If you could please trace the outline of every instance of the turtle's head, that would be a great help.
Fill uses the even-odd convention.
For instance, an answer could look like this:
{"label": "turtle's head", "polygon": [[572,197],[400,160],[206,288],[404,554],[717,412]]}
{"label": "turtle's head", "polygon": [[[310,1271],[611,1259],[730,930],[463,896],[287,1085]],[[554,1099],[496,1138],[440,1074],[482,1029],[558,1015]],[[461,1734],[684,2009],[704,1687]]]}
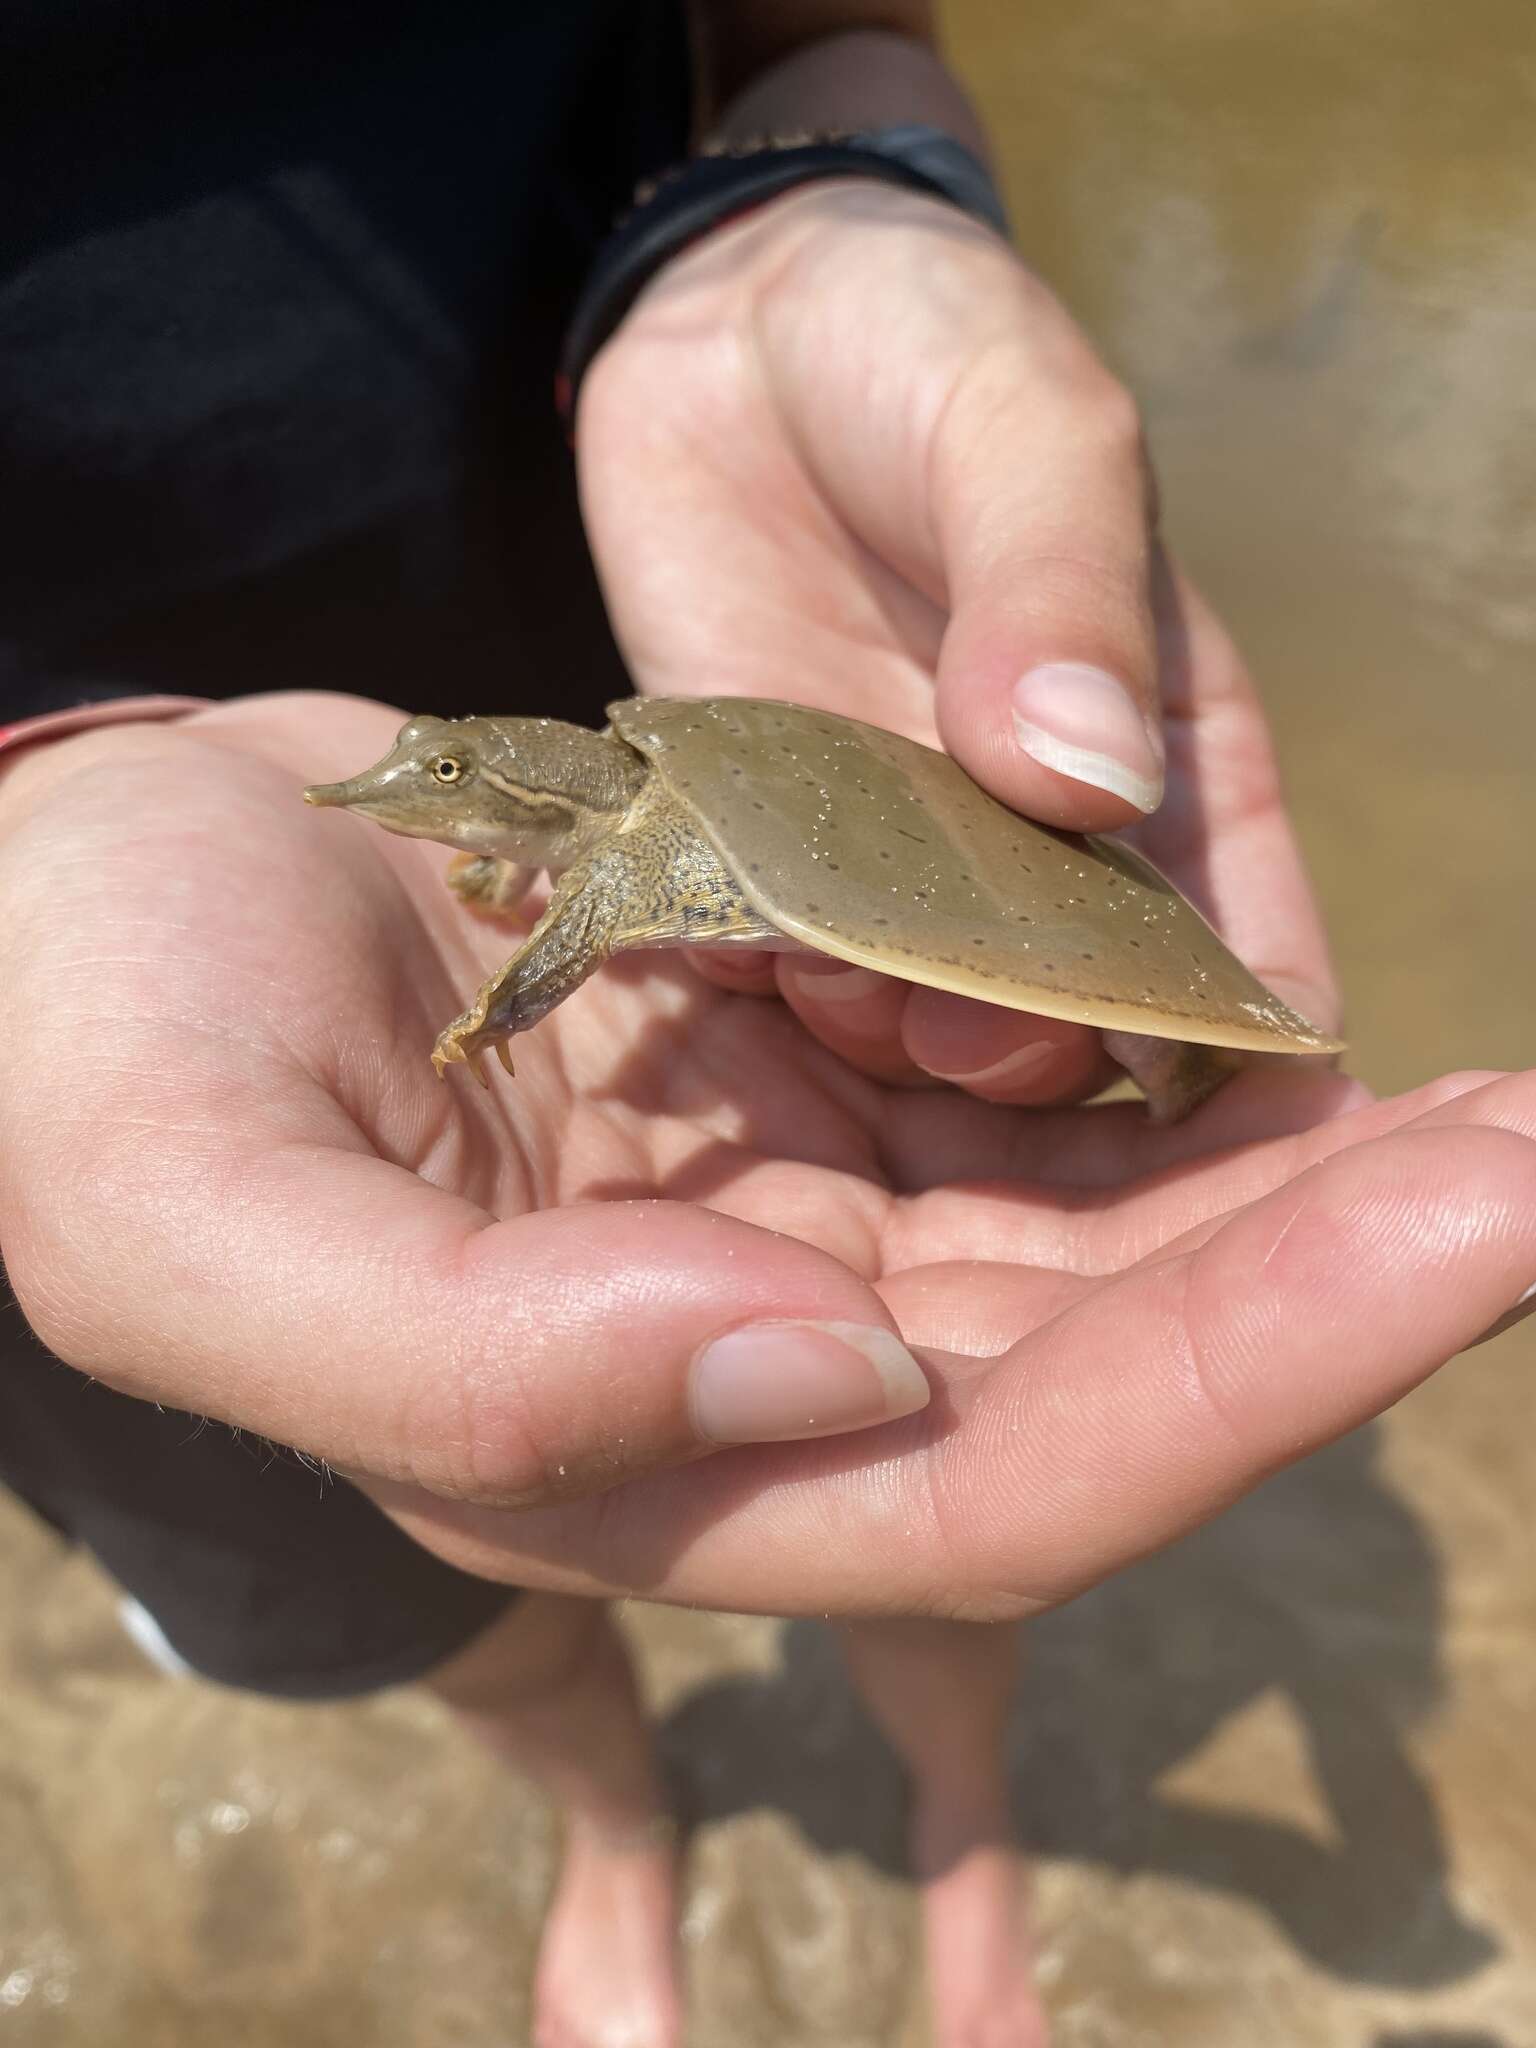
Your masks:
{"label": "turtle's head", "polygon": [[591,828],[626,807],[642,768],[637,756],[610,738],[552,720],[479,717],[451,721],[423,715],[404,724],[389,752],[375,765],[345,782],[307,787],[303,796],[311,805],[342,807],[367,816],[389,831],[532,866],[563,866],[591,835]]}

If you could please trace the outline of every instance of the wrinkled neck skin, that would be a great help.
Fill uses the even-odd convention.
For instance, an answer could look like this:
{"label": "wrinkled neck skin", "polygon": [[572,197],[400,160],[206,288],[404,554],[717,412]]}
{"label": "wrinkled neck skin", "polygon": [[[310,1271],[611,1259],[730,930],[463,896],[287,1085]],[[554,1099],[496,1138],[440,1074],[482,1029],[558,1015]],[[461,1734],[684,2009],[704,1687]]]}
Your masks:
{"label": "wrinkled neck skin", "polygon": [[473,727],[478,761],[475,784],[463,823],[474,837],[456,835],[452,844],[525,866],[559,872],[577,862],[614,831],[639,794],[650,773],[644,760],[619,737],[551,720],[513,718],[480,718],[449,725],[447,735]]}

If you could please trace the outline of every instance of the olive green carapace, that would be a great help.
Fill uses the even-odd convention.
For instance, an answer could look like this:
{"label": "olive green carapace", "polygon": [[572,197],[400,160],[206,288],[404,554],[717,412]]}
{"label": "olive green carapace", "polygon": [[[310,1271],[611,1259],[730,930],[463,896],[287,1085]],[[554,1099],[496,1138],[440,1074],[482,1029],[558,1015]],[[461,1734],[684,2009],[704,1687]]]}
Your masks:
{"label": "olive green carapace", "polygon": [[1235,1049],[1319,1053],[1338,1049],[1264,987],[1220,941],[1196,910],[1150,865],[1114,841],[1068,834],[1022,818],[986,794],[947,756],[887,732],[832,715],[760,700],[636,701],[609,707],[615,729],[658,766],[763,917],[808,947],[907,979],[998,1004],[1099,1027]]}
{"label": "olive green carapace", "polygon": [[412,719],[381,763],[348,782],[306,790],[309,802],[353,808],[393,831],[438,840],[468,855],[449,876],[465,901],[505,910],[540,868],[559,875],[548,907],[521,948],[437,1041],[435,1065],[465,1060],[482,1080],[479,1058],[493,1048],[511,1071],[505,1041],[546,1014],[613,953],[636,947],[715,944],[808,948],[915,982],[1104,1030],[1110,1053],[1136,1077],[1160,1121],[1186,1114],[1252,1053],[1326,1054],[1339,1050],[1249,973],[1197,913],[1152,867],[1117,842],[1063,833],[1018,816],[983,792],[948,756],[873,727],[783,702],[729,699],[627,701],[610,706],[611,727],[601,734],[546,719]]}

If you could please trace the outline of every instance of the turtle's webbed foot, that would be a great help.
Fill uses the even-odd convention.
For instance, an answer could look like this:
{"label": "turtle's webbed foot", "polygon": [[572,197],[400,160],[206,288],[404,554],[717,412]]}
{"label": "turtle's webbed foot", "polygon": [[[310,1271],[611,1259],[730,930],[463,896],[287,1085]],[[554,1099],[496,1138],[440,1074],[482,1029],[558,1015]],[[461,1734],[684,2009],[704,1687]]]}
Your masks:
{"label": "turtle's webbed foot", "polygon": [[528,946],[524,947],[482,985],[470,1007],[439,1034],[431,1058],[440,1079],[449,1065],[462,1061],[484,1088],[490,1085],[481,1063],[486,1051],[493,1049],[509,1076],[515,1072],[507,1042],[525,1023],[520,993]]}

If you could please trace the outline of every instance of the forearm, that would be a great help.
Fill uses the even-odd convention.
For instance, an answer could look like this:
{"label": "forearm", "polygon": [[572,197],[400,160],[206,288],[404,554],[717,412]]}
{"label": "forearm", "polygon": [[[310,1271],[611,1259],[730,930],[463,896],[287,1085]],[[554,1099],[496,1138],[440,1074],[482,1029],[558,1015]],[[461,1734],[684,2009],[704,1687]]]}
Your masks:
{"label": "forearm", "polygon": [[911,122],[936,126],[978,151],[984,150],[983,132],[966,94],[945,66],[937,45],[932,7],[919,0],[881,6],[853,0],[746,1],[693,0],[692,13],[700,74],[702,133],[714,142],[743,142],[767,134],[859,128]]}

